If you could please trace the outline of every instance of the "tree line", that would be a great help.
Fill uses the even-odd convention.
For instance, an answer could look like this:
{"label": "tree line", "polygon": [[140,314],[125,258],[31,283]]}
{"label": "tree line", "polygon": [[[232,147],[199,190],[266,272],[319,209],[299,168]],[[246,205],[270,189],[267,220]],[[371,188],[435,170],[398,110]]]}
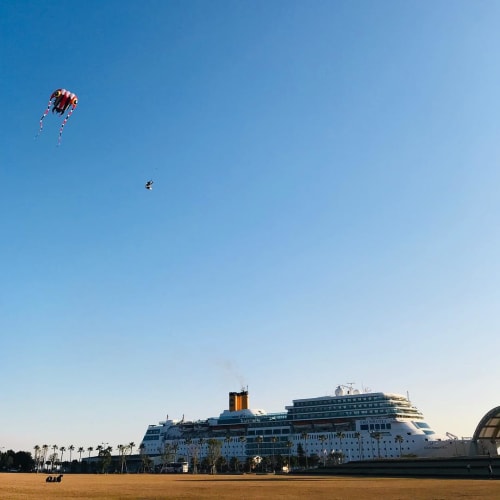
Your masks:
{"label": "tree line", "polygon": [[[271,438],[272,453],[264,453],[261,457],[261,447],[264,441],[262,436],[256,437],[257,454],[244,458],[222,454],[222,439],[186,439],[187,451],[185,456],[178,456],[178,443],[165,443],[159,448],[155,462],[145,453],[143,443],[137,448],[139,452],[132,461],[133,467],[129,470],[130,459],[136,447],[134,441],[124,445],[119,444],[116,449],[117,454],[113,455],[113,448],[104,443],[95,447],[84,447],[49,445],[34,445],[34,452],[8,450],[0,453],[0,471],[39,472],[53,472],[60,471],[77,473],[114,472],[122,473],[133,472],[169,472],[169,463],[188,463],[190,472],[195,473],[202,472],[207,473],[228,472],[279,471],[284,469],[305,468],[321,466],[326,467],[343,463],[345,456],[341,449],[320,455],[309,454],[307,449],[308,433],[304,432],[301,435],[302,442],[297,444],[296,455],[292,455],[293,441],[286,441],[287,454],[275,453],[276,437]],[[381,458],[380,447],[381,433],[374,432],[370,436],[377,446],[377,457]],[[363,454],[363,440],[358,432],[354,434],[358,441],[359,455]],[[400,456],[402,456],[401,446],[404,441],[403,437],[398,435],[394,440],[399,446]],[[341,445],[346,434],[337,431],[336,436]],[[200,450],[206,444],[206,453],[200,459]],[[318,438],[323,444],[327,437],[321,434]],[[240,442],[246,442],[246,437],[240,436]],[[228,436],[223,440],[229,442],[232,437]],[[89,459],[82,461],[82,455]]]}
{"label": "tree line", "polygon": [[[66,446],[50,445],[34,445],[34,452],[9,450],[5,452],[0,452],[0,471],[5,472],[52,472],[64,470],[67,472],[97,472],[91,469],[88,463],[82,461],[82,454],[86,458],[90,459],[94,451],[100,462],[111,463],[113,447],[109,446],[99,445],[95,447],[76,447],[73,445]],[[127,457],[133,454],[135,446],[135,442],[131,442],[126,445],[118,445],[117,449],[122,472],[126,470]]]}

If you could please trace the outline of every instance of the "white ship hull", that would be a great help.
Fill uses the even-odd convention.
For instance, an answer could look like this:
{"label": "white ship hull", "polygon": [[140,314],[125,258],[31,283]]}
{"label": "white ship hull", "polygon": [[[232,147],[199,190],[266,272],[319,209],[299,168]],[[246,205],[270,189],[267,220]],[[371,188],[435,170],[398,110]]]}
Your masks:
{"label": "white ship hull", "polygon": [[425,421],[423,416],[405,396],[389,393],[365,393],[338,386],[335,396],[295,400],[292,406],[286,407],[286,412],[269,414],[262,410],[252,410],[248,408],[248,392],[230,393],[230,409],[223,412],[219,417],[193,422],[168,420],[149,426],[141,444],[142,452],[153,458],[163,456],[166,449],[174,450],[176,458],[188,461],[194,457],[201,461],[209,453],[210,443],[216,440],[220,443],[220,455],[228,461],[233,457],[241,462],[256,457],[289,458],[298,456],[314,458],[319,463],[334,460],[342,462],[411,457],[448,457],[469,455],[471,441],[455,439],[445,436],[438,436]]}

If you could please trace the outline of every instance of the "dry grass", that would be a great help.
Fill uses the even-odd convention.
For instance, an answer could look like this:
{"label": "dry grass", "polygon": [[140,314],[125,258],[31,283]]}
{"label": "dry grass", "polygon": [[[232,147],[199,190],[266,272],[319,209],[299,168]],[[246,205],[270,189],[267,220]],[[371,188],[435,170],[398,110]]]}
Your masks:
{"label": "dry grass", "polygon": [[318,500],[351,499],[355,500],[374,499],[458,499],[462,498],[479,499],[500,498],[500,481],[488,480],[401,479],[381,478],[327,477],[310,477],[259,475],[225,476],[187,475],[65,475],[61,483],[46,483],[44,474],[0,474],[0,500],[86,499],[132,499],[136,500],[165,499],[283,499]]}

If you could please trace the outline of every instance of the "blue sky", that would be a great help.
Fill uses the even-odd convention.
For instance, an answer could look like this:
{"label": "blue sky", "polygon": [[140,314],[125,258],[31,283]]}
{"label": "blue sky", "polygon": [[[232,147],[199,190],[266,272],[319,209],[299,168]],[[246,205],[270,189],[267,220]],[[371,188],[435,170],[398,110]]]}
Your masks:
{"label": "blue sky", "polygon": [[[486,411],[500,404],[495,385],[500,373],[494,353],[499,351],[500,157],[500,3],[492,1],[213,1],[0,1],[1,117],[0,182],[0,349],[1,383],[0,448],[31,449],[36,444],[88,446],[140,442],[147,425],[167,417],[193,419],[215,416],[228,407],[228,393],[249,385],[251,406],[279,412],[294,399],[332,394],[336,385],[351,382],[379,391],[409,394],[435,430],[469,437]],[[33,139],[52,90],[63,87],[77,94],[80,102],[65,128],[60,148],[56,146],[61,118],[48,114],[42,135]],[[143,189],[148,179],[156,181],[152,192]]]}

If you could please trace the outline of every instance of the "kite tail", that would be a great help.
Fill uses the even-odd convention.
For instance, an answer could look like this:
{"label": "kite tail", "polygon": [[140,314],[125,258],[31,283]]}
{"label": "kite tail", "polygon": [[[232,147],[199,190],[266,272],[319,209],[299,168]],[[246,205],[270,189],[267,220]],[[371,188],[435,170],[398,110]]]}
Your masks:
{"label": "kite tail", "polygon": [[35,138],[39,136],[42,131],[43,127],[43,121],[50,109],[52,102],[52,98],[51,98],[48,103],[48,105],[45,111],[40,120],[40,128]]}
{"label": "kite tail", "polygon": [[68,120],[72,114],[76,106],[72,106],[72,107],[68,114],[61,125],[59,133],[58,144],[57,143],[58,147],[61,143],[62,136],[63,130]]}

